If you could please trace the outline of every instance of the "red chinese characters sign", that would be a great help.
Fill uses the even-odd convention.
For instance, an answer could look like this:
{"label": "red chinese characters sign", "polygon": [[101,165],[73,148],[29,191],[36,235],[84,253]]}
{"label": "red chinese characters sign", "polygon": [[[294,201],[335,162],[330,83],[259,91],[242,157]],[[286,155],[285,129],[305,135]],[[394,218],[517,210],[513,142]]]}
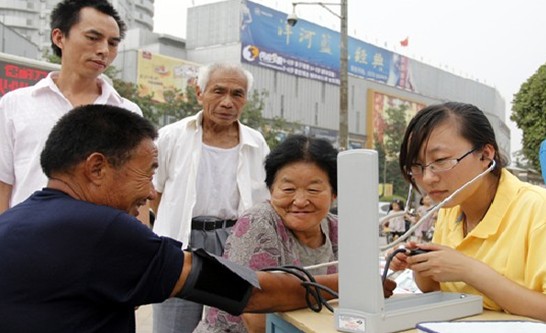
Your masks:
{"label": "red chinese characters sign", "polygon": [[25,65],[20,65],[2,61],[0,61],[0,96],[2,96],[8,92],[16,89],[33,85],[41,79],[48,75],[49,71]]}

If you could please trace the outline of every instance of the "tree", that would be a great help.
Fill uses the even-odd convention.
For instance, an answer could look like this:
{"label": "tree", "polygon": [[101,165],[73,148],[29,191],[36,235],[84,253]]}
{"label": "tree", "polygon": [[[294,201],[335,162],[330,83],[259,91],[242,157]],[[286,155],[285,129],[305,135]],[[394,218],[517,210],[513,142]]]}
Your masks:
{"label": "tree", "polygon": [[195,114],[201,110],[201,107],[197,99],[195,88],[188,85],[184,93],[178,89],[170,89],[163,92],[163,96],[166,102],[162,103],[156,103],[156,112],[163,117],[163,125],[169,123],[168,119],[172,117],[176,121]]}
{"label": "tree", "polygon": [[525,158],[535,170],[540,170],[540,164],[538,159],[538,155],[540,144],[546,137],[546,64],[540,67],[520,88],[519,92],[515,94],[512,107],[512,113],[510,119],[516,123],[523,133],[522,142],[522,152]]}
{"label": "tree", "polygon": [[289,123],[284,119],[280,117],[274,117],[270,120],[265,119],[262,114],[265,104],[265,100],[270,94],[265,90],[260,91],[254,90],[252,94],[250,95],[242,113],[240,121],[244,124],[261,132],[270,148],[272,149],[282,141],[286,135],[293,133],[300,127],[300,123]]}
{"label": "tree", "polygon": [[393,189],[394,195],[406,197],[408,186],[400,172],[398,159],[400,147],[402,142],[402,137],[407,125],[406,121],[407,105],[401,105],[396,108],[389,108],[385,110],[385,134],[383,143],[376,143],[376,148],[378,152],[379,165],[383,167],[383,175],[380,174],[380,182],[386,183],[388,182],[393,184]]}
{"label": "tree", "polygon": [[[160,102],[154,101],[154,95],[150,94],[143,96],[140,95],[136,84],[124,81],[118,78],[121,71],[116,69],[114,66],[110,66],[104,74],[112,79],[113,85],[116,91],[123,97],[139,105],[143,113],[143,116],[159,127],[160,124],[166,125],[172,118],[176,121],[195,114],[202,108],[197,99],[197,94],[195,88],[189,85],[186,88],[185,93],[178,89],[168,89],[163,92],[164,102]],[[288,123],[285,119],[278,117],[269,120],[264,118],[262,114],[265,104],[265,100],[269,95],[266,90],[259,91],[255,90],[249,97],[244,109],[240,120],[244,124],[260,131],[271,149],[275,147],[287,134],[293,133],[300,127],[300,123]],[[52,63],[60,63],[61,59],[55,55],[47,52],[43,55]]]}
{"label": "tree", "polygon": [[138,105],[141,109],[144,117],[149,120],[157,126],[158,125],[159,115],[156,111],[155,107],[155,103],[153,99],[153,94],[149,94],[145,96],[141,96],[138,92],[138,88],[135,84],[118,79],[114,78],[113,80],[113,85],[116,91],[123,97],[133,102]]}

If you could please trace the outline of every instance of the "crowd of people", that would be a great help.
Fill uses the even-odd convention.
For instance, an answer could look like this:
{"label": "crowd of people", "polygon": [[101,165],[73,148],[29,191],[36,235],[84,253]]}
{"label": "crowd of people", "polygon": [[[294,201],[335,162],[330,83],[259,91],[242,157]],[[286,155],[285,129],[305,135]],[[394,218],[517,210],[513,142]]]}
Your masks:
{"label": "crowd of people", "polygon": [[[271,151],[261,133],[239,122],[253,82],[253,75],[240,65],[215,63],[201,68],[197,81],[197,97],[203,109],[198,113],[156,130],[137,105],[121,97],[101,76],[116,56],[126,27],[108,0],[62,0],[51,13],[52,48],[61,58],[61,69],[31,87],[16,90],[0,98],[0,278],[0,332],[29,331],[54,332],[135,332],[134,307],[153,303],[153,332],[264,332],[264,313],[305,307],[305,289],[291,276],[259,271],[264,268],[291,265],[303,267],[338,260],[338,218],[330,211],[337,196],[337,150],[327,140],[292,134]],[[441,290],[483,295],[484,307],[546,321],[546,261],[540,259],[546,248],[546,190],[520,181],[506,170],[492,128],[484,113],[473,105],[451,102],[425,107],[409,122],[399,154],[400,169],[407,181],[422,194],[417,210],[405,212],[402,200],[393,200],[389,214],[389,242],[403,235],[415,222],[423,220],[404,247],[429,251],[413,256],[398,252],[390,264],[393,270],[411,269],[422,292]],[[338,287],[338,274],[335,265],[312,270],[317,282],[335,291]],[[385,297],[392,295],[395,283],[388,279],[383,286]],[[428,214],[435,205],[456,193],[436,214]],[[150,208],[156,216],[152,231],[148,222]]]}
{"label": "crowd of people", "polygon": [[427,242],[431,240],[433,235],[435,222],[437,217],[436,213],[426,217],[427,212],[434,207],[432,199],[425,193],[420,199],[418,203],[417,208],[405,209],[403,200],[395,199],[390,203],[386,218],[381,225],[382,233],[386,238],[387,243],[391,243],[407,233],[409,233],[411,228],[417,225],[408,237],[418,242]]}

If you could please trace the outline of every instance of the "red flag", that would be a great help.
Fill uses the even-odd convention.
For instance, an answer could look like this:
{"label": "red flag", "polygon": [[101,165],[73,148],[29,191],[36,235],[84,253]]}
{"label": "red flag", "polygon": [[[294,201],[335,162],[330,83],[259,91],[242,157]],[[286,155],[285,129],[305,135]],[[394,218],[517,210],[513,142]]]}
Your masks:
{"label": "red flag", "polygon": [[404,40],[400,41],[400,45],[403,47],[407,47],[409,43],[409,37],[406,37]]}

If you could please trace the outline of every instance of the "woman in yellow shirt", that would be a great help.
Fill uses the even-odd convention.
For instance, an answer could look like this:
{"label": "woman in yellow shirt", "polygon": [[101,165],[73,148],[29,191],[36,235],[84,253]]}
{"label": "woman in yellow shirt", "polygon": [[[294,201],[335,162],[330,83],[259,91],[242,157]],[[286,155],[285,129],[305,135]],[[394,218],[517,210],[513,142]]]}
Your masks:
{"label": "woman in yellow shirt", "polygon": [[[546,321],[546,216],[546,190],[521,181],[504,169],[504,160],[500,155],[494,132],[484,113],[473,105],[450,102],[424,108],[409,122],[400,151],[400,166],[405,178],[423,193],[427,194],[437,203],[442,201],[480,173],[484,174],[462,190],[446,203],[439,212],[432,244],[406,243],[407,248],[422,248],[431,252],[410,257],[402,253],[397,254],[390,265],[393,270],[413,269],[417,285],[424,292],[439,290],[483,295],[485,308],[534,318]],[[491,166],[493,171],[483,173]]]}

